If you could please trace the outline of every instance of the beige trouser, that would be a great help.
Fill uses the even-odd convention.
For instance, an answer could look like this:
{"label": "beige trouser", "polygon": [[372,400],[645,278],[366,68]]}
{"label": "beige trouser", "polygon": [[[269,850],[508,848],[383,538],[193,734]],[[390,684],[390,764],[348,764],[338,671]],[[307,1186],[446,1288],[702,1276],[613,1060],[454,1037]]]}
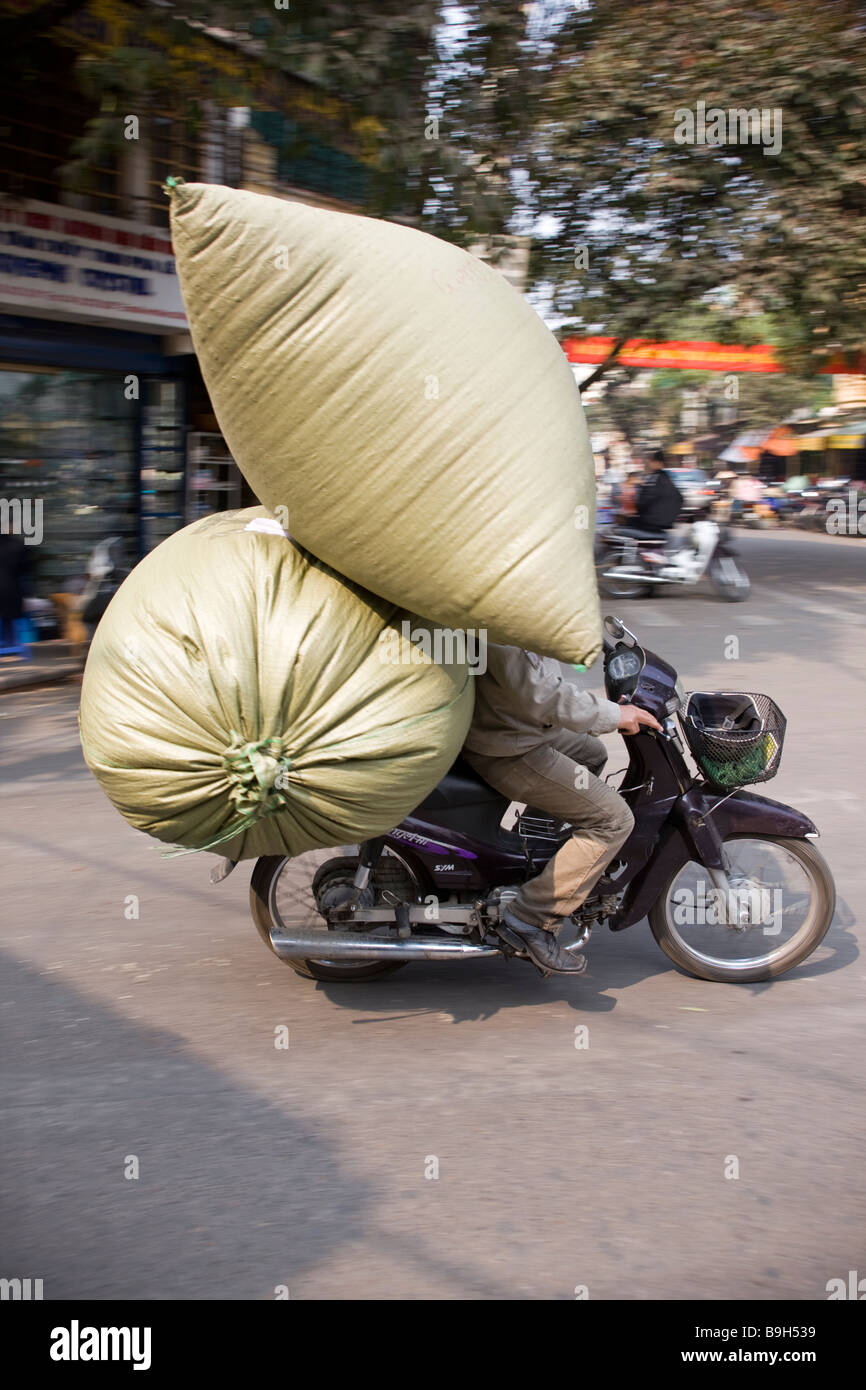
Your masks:
{"label": "beige trouser", "polygon": [[635,820],[622,796],[598,777],[608,757],[602,741],[593,735],[560,732],[554,740],[514,757],[490,757],[464,749],[463,757],[492,787],[511,798],[570,822],[574,828],[571,838],[551,859],[540,874],[523,885],[512,907],[516,915],[531,924],[554,931],[585,899],[603,871],[630,834]]}

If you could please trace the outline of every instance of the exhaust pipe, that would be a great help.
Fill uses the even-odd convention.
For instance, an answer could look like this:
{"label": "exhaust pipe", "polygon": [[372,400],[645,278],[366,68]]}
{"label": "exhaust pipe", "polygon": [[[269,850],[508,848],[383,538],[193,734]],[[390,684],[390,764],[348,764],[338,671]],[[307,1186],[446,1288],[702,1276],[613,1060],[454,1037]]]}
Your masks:
{"label": "exhaust pipe", "polygon": [[635,580],[644,583],[657,583],[662,584],[680,582],[675,578],[656,575],[642,571],[627,571],[623,569],[602,572],[601,578],[617,580]]}
{"label": "exhaust pipe", "polygon": [[365,960],[459,960],[495,956],[501,954],[496,947],[470,942],[456,938],[387,938],[360,933],[311,931],[284,932],[270,931],[268,935],[271,948],[280,959]]}

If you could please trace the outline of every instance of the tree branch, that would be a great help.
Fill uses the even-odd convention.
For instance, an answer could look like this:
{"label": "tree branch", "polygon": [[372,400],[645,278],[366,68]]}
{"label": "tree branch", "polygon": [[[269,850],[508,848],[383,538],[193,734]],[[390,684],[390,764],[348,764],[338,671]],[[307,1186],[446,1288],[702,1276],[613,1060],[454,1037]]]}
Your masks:
{"label": "tree branch", "polygon": [[578,389],[582,393],[602,377],[605,372],[613,365],[619,353],[627,340],[624,336],[615,340],[610,352],[607,356],[586,379],[579,383]]}

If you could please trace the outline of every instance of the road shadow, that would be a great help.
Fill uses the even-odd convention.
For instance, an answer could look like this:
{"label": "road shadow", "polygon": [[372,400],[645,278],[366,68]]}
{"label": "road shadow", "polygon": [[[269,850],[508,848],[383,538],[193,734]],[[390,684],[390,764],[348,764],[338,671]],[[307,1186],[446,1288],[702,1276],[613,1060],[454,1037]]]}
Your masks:
{"label": "road shadow", "polygon": [[[589,966],[586,973],[576,978],[556,975],[544,980],[528,961],[485,958],[476,961],[441,963],[422,961],[375,981],[343,984],[320,982],[315,986],[337,1005],[357,1011],[369,1010],[379,1020],[383,1009],[409,1017],[426,1013],[439,1015],[450,1014],[452,1023],[484,1021],[507,1009],[563,1002],[578,1013],[606,1013],[616,1009],[617,999],[609,990],[618,993],[653,976],[673,972],[674,968],[656,946],[645,922],[618,936],[596,929],[587,952]],[[359,1026],[370,1020],[359,1018],[354,1021]]]}
{"label": "road shadow", "polygon": [[857,925],[857,917],[846,901],[837,897],[836,909],[833,920],[823,941],[814,956],[810,957],[785,975],[775,980],[759,982],[746,986],[752,993],[762,993],[770,988],[781,987],[788,981],[797,981],[807,977],[820,977],[848,967],[858,959],[861,953],[858,940],[852,929]]}
{"label": "road shadow", "polygon": [[[351,983],[318,982],[314,987],[338,1006],[358,1013],[368,1009],[372,1017],[352,1020],[358,1026],[382,1020],[383,1010],[393,1010],[392,1018],[450,1014],[453,1024],[491,1019],[503,1010],[562,1002],[579,1014],[608,1013],[616,1009],[619,994],[658,975],[690,979],[667,958],[656,944],[645,919],[619,934],[597,929],[588,947],[588,972],[576,978],[552,976],[545,981],[527,961],[490,959],[436,964],[424,961],[374,981]],[[808,976],[822,976],[850,966],[860,956],[859,944],[851,928],[857,919],[844,900],[839,900],[833,921],[816,958],[811,957],[784,976],[770,981],[713,986],[757,993]]]}
{"label": "road shadow", "polygon": [[[43,1279],[45,1299],[271,1300],[283,1284],[293,1299],[304,1298],[305,1279],[336,1252],[348,1247],[376,1252],[404,1272],[413,1267],[419,1279],[447,1280],[456,1298],[511,1299],[514,1290],[473,1266],[462,1250],[452,1263],[426,1244],[423,1234],[385,1230],[378,1222],[379,1201],[395,1180],[387,1152],[344,1151],[329,1127],[304,1117],[290,1103],[278,1108],[193,1055],[184,1040],[169,1031],[133,1023],[52,975],[44,975],[2,953],[0,979],[0,1049],[5,1116],[0,1142],[3,1189],[0,1217],[0,1277]],[[399,1289],[367,1288],[360,1265],[357,1283],[335,1297],[400,1297]],[[138,1180],[123,1176],[133,1154],[141,1167]]]}

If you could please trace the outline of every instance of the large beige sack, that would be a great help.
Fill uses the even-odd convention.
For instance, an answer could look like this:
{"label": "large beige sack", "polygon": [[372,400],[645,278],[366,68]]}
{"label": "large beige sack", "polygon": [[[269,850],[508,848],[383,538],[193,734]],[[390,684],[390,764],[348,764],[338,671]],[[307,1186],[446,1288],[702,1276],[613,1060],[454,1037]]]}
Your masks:
{"label": "large beige sack", "polygon": [[425,626],[329,570],[283,535],[261,507],[207,517],[168,538],[133,570],[112,600],[94,635],[83,680],[80,727],[86,761],[110,799],[132,825],[162,840],[193,848],[211,848],[236,859],[355,843],[397,825],[437,783],[460,751],[471,718],[474,692],[466,664],[432,659],[449,648],[417,635]]}
{"label": "large beige sack", "polygon": [[370,590],[449,627],[485,628],[490,639],[574,662],[590,662],[600,650],[600,622],[593,560],[594,468],[583,411],[570,367],[551,332],[501,274],[452,244],[405,227],[219,186],[183,183],[172,191],[171,223],[179,276],[195,347],[218,420],[237,462],[260,499],[287,521],[291,534],[313,553]]}

